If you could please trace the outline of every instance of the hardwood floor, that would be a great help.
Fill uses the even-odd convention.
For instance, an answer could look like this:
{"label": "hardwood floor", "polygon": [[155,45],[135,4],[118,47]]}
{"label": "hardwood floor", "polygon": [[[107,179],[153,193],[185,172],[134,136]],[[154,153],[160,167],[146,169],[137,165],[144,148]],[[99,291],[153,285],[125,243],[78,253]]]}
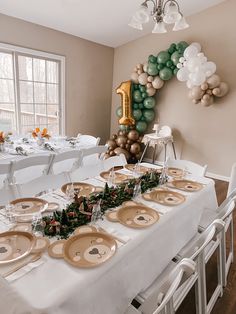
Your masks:
{"label": "hardwood floor", "polygon": [[[222,297],[218,299],[211,313],[212,314],[236,314],[236,261],[231,266],[230,271],[228,277],[227,287],[224,289],[224,293]],[[217,282],[216,263],[216,256],[213,256],[209,262],[207,266],[207,296],[210,297],[215,287]],[[177,314],[195,314],[195,304],[194,289],[192,289],[187,297],[184,301],[179,309],[178,308]],[[216,191],[219,205],[225,198],[227,193],[228,183],[219,180],[215,180],[216,182]],[[234,214],[234,230],[236,234],[236,214]],[[234,248],[236,252],[236,240],[234,237]]]}

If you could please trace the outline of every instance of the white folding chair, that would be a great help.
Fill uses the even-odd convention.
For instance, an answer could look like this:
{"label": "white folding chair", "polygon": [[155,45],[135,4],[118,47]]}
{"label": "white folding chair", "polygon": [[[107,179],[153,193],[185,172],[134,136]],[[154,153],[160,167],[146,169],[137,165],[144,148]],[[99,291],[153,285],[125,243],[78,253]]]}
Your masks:
{"label": "white folding chair", "polygon": [[16,198],[15,192],[11,185],[9,183],[9,178],[11,171],[11,162],[7,162],[5,163],[1,163],[0,166],[0,206],[3,206],[7,204],[12,200]]}
{"label": "white folding chair", "polygon": [[185,258],[181,261],[172,269],[158,289],[154,291],[148,298],[144,300],[140,307],[137,309],[132,306],[131,304],[125,314],[156,314],[160,313],[167,314],[175,314],[174,305],[174,295],[178,288],[186,282],[195,272],[196,264],[193,260]]}
{"label": "white folding chair", "polygon": [[51,164],[53,158],[53,154],[43,154],[41,155],[35,155],[12,161],[11,170],[9,178],[10,183],[17,193],[18,197],[31,197],[36,195],[41,192],[46,190],[50,187],[50,183],[47,177],[47,174]]}
{"label": "white folding chair", "polygon": [[[220,232],[224,225],[223,220],[215,220],[202,234],[198,234],[195,238],[190,240],[188,244],[180,251],[176,258],[176,262],[170,262],[160,276],[156,278],[152,284],[144,291],[139,294],[135,299],[142,305],[145,302],[148,308],[149,300],[153,300],[153,296],[157,296],[163,284],[166,280],[171,272],[176,266],[176,264],[184,258],[189,258],[197,263],[197,270],[194,275],[190,278],[180,287],[176,291],[173,296],[173,311],[167,313],[175,313],[192,287],[195,286],[196,310],[196,314],[201,314],[210,313],[210,306],[207,307],[206,298],[205,264],[205,261],[209,259],[209,250],[205,251],[207,247],[216,250],[217,248],[221,249],[220,235],[214,242],[213,240]],[[217,286],[216,292],[213,297],[216,298],[222,293],[222,278],[220,270],[218,273],[219,277],[219,286]],[[150,311],[142,311],[141,313],[149,314],[154,312],[152,307]],[[212,306],[213,302],[210,305]]]}
{"label": "white folding chair", "polygon": [[81,150],[82,158],[80,167],[74,171],[72,171],[70,175],[71,179],[71,180],[75,182],[79,180],[83,180],[97,176],[103,171],[103,154],[107,151],[107,147],[105,146],[96,146],[91,148],[83,149]]}
{"label": "white folding chair", "polygon": [[[222,237],[222,259],[223,267],[222,271],[223,275],[223,285],[226,286],[227,282],[227,277],[230,267],[233,262],[234,256],[234,240],[233,215],[232,213],[235,208],[236,194],[236,190],[235,188],[216,210],[210,209],[205,209],[201,217],[199,225],[199,230],[200,232],[206,229],[209,224],[216,218],[222,219],[225,223],[224,231]],[[226,235],[229,230],[230,243],[228,257],[226,253]]]}
{"label": "white folding chair", "polygon": [[229,185],[228,187],[227,196],[229,196],[231,192],[235,189],[236,189],[236,164],[235,162],[232,166],[230,177]]}
{"label": "white folding chair", "polygon": [[77,137],[79,141],[79,145],[84,146],[98,146],[100,142],[100,137],[97,137],[97,138],[93,136],[89,135],[83,135],[79,133],[77,136]]}
{"label": "white folding chair", "polygon": [[51,188],[53,189],[61,187],[62,185],[66,183],[71,182],[71,178],[70,174],[80,167],[82,159],[82,154],[81,150],[76,149],[72,149],[64,152],[59,153],[54,155],[48,174],[50,179],[51,184]]}
{"label": "white folding chair", "polygon": [[111,168],[121,166],[125,166],[127,163],[127,161],[124,154],[119,154],[121,155],[113,156],[108,158],[103,161],[103,170],[106,171],[110,170]]}
{"label": "white folding chair", "polygon": [[180,168],[187,171],[191,175],[200,177],[205,176],[207,168],[207,165],[203,166],[191,161],[185,160],[168,159],[167,162],[167,167],[173,167]]}

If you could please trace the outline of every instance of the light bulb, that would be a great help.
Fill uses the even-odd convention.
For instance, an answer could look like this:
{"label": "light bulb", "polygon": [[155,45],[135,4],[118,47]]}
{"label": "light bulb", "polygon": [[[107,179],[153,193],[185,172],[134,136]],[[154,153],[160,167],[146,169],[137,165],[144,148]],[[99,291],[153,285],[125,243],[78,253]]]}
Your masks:
{"label": "light bulb", "polygon": [[163,20],[166,24],[171,24],[175,23],[179,20],[181,19],[181,15],[177,6],[174,2],[170,2],[165,10]]}
{"label": "light bulb", "polygon": [[166,33],[167,31],[165,27],[165,24],[162,22],[159,22],[155,23],[155,25],[152,31],[152,33]]}
{"label": "light bulb", "polygon": [[140,23],[142,24],[147,23],[148,23],[149,19],[149,15],[148,8],[146,5],[141,5],[139,9],[134,15],[135,20]]}

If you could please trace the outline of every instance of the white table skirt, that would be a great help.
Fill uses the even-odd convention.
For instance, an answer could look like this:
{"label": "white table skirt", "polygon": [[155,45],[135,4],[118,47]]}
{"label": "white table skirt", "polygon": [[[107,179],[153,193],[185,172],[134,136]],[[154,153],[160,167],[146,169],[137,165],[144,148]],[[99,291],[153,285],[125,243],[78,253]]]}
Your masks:
{"label": "white table skirt", "polygon": [[[109,222],[105,219],[100,225],[104,228],[115,228],[119,233],[130,237],[129,241],[119,249],[111,259],[99,267],[92,269],[78,269],[69,265],[63,260],[53,259],[47,256],[48,261],[10,284],[5,291],[4,285],[9,285],[5,281],[0,283],[1,294],[0,299],[1,313],[12,314],[11,307],[5,300],[14,297],[14,290],[19,294],[18,298],[24,302],[18,307],[24,309],[28,306],[30,313],[57,314],[123,314],[131,300],[143,289],[147,288],[152,282],[154,278],[160,274],[169,262],[178,252],[194,235],[197,231],[197,227],[204,208],[215,208],[217,204],[213,180],[202,178],[206,184],[201,191],[188,194],[184,203],[178,206],[172,207],[161,216],[159,222],[146,229],[135,230],[116,223]],[[166,207],[161,205],[155,205],[160,208]],[[22,311],[13,313],[27,313]]]}

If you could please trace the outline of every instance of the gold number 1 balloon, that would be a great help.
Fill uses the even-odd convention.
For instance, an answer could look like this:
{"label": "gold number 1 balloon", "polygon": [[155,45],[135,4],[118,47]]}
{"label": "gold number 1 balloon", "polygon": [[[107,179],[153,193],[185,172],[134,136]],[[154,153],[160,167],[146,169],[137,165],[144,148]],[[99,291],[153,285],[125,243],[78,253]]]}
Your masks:
{"label": "gold number 1 balloon", "polygon": [[131,101],[131,81],[125,81],[127,82],[122,82],[120,86],[116,89],[117,94],[120,94],[122,99],[122,116],[119,120],[119,124],[126,125],[134,125],[135,123],[135,121],[133,117],[132,118]]}

